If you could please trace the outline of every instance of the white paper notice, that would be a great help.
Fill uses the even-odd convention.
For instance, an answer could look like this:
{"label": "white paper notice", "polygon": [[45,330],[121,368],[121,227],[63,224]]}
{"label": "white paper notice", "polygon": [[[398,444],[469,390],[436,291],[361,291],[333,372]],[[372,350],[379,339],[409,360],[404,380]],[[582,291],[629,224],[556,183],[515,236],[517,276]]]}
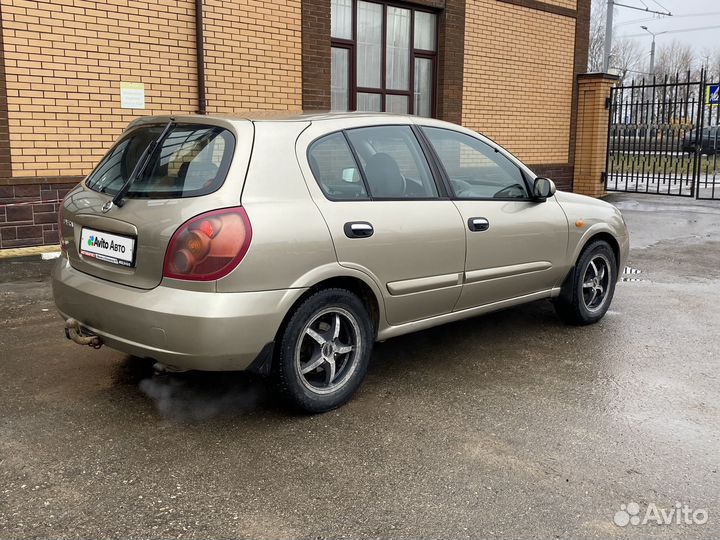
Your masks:
{"label": "white paper notice", "polygon": [[144,84],[142,83],[121,82],[120,85],[121,108],[130,109],[145,109],[145,91]]}

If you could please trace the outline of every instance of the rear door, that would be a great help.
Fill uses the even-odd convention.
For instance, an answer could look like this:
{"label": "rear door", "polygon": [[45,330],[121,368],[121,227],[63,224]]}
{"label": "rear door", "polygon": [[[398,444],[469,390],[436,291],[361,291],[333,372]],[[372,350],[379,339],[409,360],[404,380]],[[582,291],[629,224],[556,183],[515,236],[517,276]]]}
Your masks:
{"label": "rear door", "polygon": [[452,193],[455,204],[461,213],[467,242],[467,253],[462,294],[456,308],[458,310],[509,299],[549,289],[557,285],[569,269],[565,260],[568,241],[568,225],[566,216],[554,196],[542,202],[531,200],[528,183],[521,169],[502,150],[467,133],[444,128],[426,126],[421,129],[440,162]]}
{"label": "rear door", "polygon": [[160,135],[169,119],[157,119],[129,129],[88,177],[65,197],[60,225],[71,265],[81,271],[100,278],[131,286],[148,289],[157,286],[162,279],[164,257],[169,240],[179,225],[196,215],[209,210],[238,204],[252,145],[253,123],[245,121],[235,124],[219,121],[217,125],[202,124],[192,119],[178,120],[149,162],[144,174],[133,184],[120,207],[111,201],[130,174],[146,146]]}
{"label": "rear door", "polygon": [[462,221],[456,208],[436,186],[430,167],[410,126],[394,125],[350,129],[319,136],[324,132],[316,126],[308,128],[298,145],[300,162],[306,172],[309,188],[328,225],[340,264],[360,270],[372,277],[383,291],[388,322],[398,324],[450,312],[459,298],[465,254],[465,242]]}

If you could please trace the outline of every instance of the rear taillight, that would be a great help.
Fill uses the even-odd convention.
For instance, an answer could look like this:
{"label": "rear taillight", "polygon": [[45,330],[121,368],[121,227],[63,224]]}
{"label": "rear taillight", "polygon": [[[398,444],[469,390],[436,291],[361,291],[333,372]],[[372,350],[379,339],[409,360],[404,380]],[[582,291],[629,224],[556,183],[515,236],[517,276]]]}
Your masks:
{"label": "rear taillight", "polygon": [[252,230],[246,211],[241,207],[233,207],[200,214],[186,222],[173,234],[166,252],[163,270],[163,277],[186,280],[207,281],[220,279],[232,271],[241,261],[247,252],[252,238]]}
{"label": "rear taillight", "polygon": [[58,234],[60,247],[62,253],[67,253],[68,244],[65,240],[63,232],[64,224],[64,199],[59,203],[58,214]]}

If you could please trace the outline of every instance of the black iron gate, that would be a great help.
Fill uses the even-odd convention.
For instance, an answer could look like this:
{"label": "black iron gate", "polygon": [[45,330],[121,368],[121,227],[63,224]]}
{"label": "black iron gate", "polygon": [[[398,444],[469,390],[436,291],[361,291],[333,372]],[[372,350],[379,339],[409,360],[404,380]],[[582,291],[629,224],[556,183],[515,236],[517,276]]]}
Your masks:
{"label": "black iron gate", "polygon": [[655,79],[613,88],[609,100],[608,150],[606,159],[605,186],[608,191],[616,191],[681,196],[720,200],[720,106],[718,98],[719,84],[706,82],[704,72],[700,76],[700,80],[692,81],[689,72],[683,80],[677,75],[671,79],[666,77],[660,82]]}

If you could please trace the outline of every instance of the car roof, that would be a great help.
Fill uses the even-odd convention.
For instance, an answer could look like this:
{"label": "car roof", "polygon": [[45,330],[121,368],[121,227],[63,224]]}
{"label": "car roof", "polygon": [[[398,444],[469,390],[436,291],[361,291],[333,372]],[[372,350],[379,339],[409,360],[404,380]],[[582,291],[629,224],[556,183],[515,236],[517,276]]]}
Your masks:
{"label": "car roof", "polygon": [[[371,112],[329,112],[325,111],[307,112],[270,111],[242,114],[180,115],[143,116],[134,120],[127,126],[126,130],[146,124],[166,123],[171,120],[180,123],[209,124],[221,126],[230,129],[237,129],[241,123],[251,122],[256,123],[275,122],[284,123],[286,128],[297,129],[298,134],[312,124],[320,130],[313,135],[318,136],[340,130],[393,124],[406,125],[416,125],[449,129],[476,137],[493,147],[502,149],[518,166],[533,174],[529,168],[509,151],[483,134],[457,124],[433,118],[411,115]],[[295,122],[306,125],[291,126]]]}
{"label": "car roof", "polygon": [[[186,115],[169,115],[143,116],[132,121],[130,126],[153,123],[165,123],[172,119],[177,122],[199,123],[204,121],[214,123],[232,123],[245,121],[260,122],[317,122],[350,120],[355,121],[366,119],[376,123],[380,120],[385,123],[393,123],[408,124],[417,122],[418,116],[371,112],[334,112],[320,111],[308,112],[266,111],[234,114]],[[439,121],[433,119],[423,119],[434,123]]]}

